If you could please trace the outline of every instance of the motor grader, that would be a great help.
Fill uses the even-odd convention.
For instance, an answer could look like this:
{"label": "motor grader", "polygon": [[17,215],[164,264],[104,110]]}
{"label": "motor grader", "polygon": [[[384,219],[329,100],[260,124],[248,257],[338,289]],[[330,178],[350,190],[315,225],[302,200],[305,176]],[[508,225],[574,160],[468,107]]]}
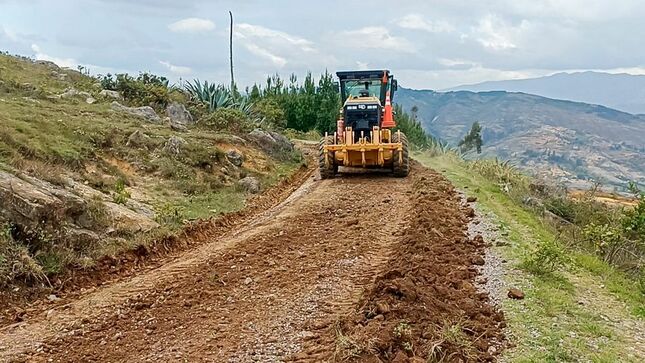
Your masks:
{"label": "motor grader", "polygon": [[354,167],[370,169],[380,169],[391,170],[393,175],[397,177],[406,177],[409,173],[409,165],[408,144],[406,136],[399,130],[395,131],[396,126],[392,104],[394,93],[397,89],[397,82],[388,70],[373,70],[369,71],[355,71],[337,72],[341,97],[343,104],[337,124],[337,128],[333,135],[326,133],[321,141],[319,149],[319,164],[320,174],[322,179],[332,178],[337,175],[340,167]]}

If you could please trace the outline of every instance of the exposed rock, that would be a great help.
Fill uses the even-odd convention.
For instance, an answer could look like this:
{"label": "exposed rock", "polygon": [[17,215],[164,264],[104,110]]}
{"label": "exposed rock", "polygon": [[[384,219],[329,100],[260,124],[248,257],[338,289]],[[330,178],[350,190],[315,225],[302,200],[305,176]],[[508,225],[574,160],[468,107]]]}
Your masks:
{"label": "exposed rock", "polygon": [[163,151],[168,154],[174,155],[178,155],[182,152],[182,147],[187,143],[183,138],[175,136],[171,136],[166,142],[163,148]]}
{"label": "exposed rock", "polygon": [[62,93],[57,96],[57,98],[73,98],[75,97],[90,98],[92,97],[90,93],[84,91],[80,91],[72,87],[73,88],[69,88]]}
{"label": "exposed rock", "polygon": [[66,220],[74,221],[85,211],[86,203],[82,198],[46,182],[27,177],[23,179],[0,170],[0,217],[5,220],[11,221],[22,226],[32,229],[40,228],[43,223],[49,222],[56,223]]}
{"label": "exposed rock", "polygon": [[56,70],[60,70],[60,68],[58,65],[51,61],[43,60],[36,60],[35,63],[41,65],[43,65],[51,69]]}
{"label": "exposed rock", "polygon": [[28,230],[36,231],[45,230],[51,232],[53,238],[64,240],[74,245],[85,245],[95,243],[100,240],[101,226],[97,226],[90,214],[87,200],[97,200],[101,202],[108,215],[109,221],[117,231],[133,233],[150,230],[159,226],[153,219],[154,213],[149,206],[130,199],[125,206],[113,203],[106,195],[88,186],[68,179],[66,188],[56,186],[45,181],[24,175],[17,176],[0,170],[0,219],[10,221]]}
{"label": "exposed rock", "polygon": [[149,122],[156,123],[161,123],[162,121],[160,117],[156,113],[153,108],[149,106],[137,107],[128,107],[123,105],[116,101],[111,104],[112,109],[116,111],[125,112],[132,115],[142,118]]}
{"label": "exposed rock", "polygon": [[106,210],[112,221],[113,227],[122,232],[130,233],[147,232],[160,226],[158,223],[146,216],[135,212],[136,211],[131,210],[125,206],[111,202],[104,202]]}
{"label": "exposed rock", "polygon": [[[108,195],[82,183],[80,183],[69,179],[68,184],[69,190],[86,200],[99,200],[105,203],[108,202],[112,203],[112,198]],[[154,221],[156,214],[151,206],[145,203],[132,199],[128,199],[125,204],[125,206],[117,205],[117,206],[125,208],[135,212],[148,218]],[[117,208],[110,206],[114,211]],[[122,216],[120,220],[126,220]],[[139,221],[138,217],[135,221]]]}
{"label": "exposed rock", "polygon": [[238,185],[239,185],[247,192],[254,194],[256,194],[260,192],[260,182],[257,178],[249,176],[242,179],[238,181]]}
{"label": "exposed rock", "polygon": [[150,137],[139,130],[135,130],[128,138],[128,142],[127,140],[126,146],[130,147],[145,148],[147,149],[150,144],[152,139]]}
{"label": "exposed rock", "polygon": [[285,136],[275,132],[271,131],[267,131],[259,129],[256,129],[248,134],[248,138],[255,143],[264,150],[269,152],[292,151],[294,147],[293,143]]}
{"label": "exposed rock", "polygon": [[240,151],[233,149],[229,151],[228,151],[226,155],[227,159],[229,162],[237,167],[241,167],[244,161],[244,156]]}
{"label": "exposed rock", "polygon": [[167,106],[166,111],[167,116],[170,118],[171,124],[188,125],[194,123],[193,117],[190,113],[185,107],[185,106],[177,102],[173,102]]}
{"label": "exposed rock", "polygon": [[180,132],[188,132],[188,129],[185,124],[179,123],[172,120],[171,118],[167,117],[166,116],[166,120],[172,130]]}
{"label": "exposed rock", "polygon": [[234,135],[219,135],[215,138],[216,142],[218,142],[227,143],[235,145],[247,145],[247,141],[244,139],[238,136]]}
{"label": "exposed rock", "polygon": [[91,104],[95,103],[96,101],[97,100],[92,97],[88,97],[86,100],[86,103]]}
{"label": "exposed rock", "polygon": [[509,298],[519,300],[524,299],[525,296],[523,292],[520,290],[516,288],[510,288],[507,295],[508,295]]}
{"label": "exposed rock", "polygon": [[479,256],[475,256],[474,258],[473,256],[472,263],[475,265],[481,266],[485,264],[485,261],[483,257]]}
{"label": "exposed rock", "polygon": [[112,99],[117,100],[123,100],[123,98],[121,94],[117,91],[109,90],[103,90],[98,94],[103,97]]}
{"label": "exposed rock", "polygon": [[68,76],[66,73],[60,73],[56,71],[52,71],[51,74],[54,77],[58,79],[63,81],[67,80]]}

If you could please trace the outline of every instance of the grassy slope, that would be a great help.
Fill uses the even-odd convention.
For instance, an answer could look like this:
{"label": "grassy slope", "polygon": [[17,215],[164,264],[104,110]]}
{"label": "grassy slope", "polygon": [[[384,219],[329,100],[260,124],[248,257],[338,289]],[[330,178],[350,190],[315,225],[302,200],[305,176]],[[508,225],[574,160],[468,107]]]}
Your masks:
{"label": "grassy slope", "polygon": [[643,349],[634,338],[642,328],[645,309],[645,300],[635,283],[594,256],[581,252],[572,252],[574,264],[568,270],[549,275],[534,275],[520,269],[521,262],[533,249],[536,244],[557,238],[550,229],[537,217],[515,203],[502,192],[499,187],[470,171],[457,159],[450,156],[430,157],[423,155],[415,155],[421,162],[440,171],[459,188],[477,197],[481,209],[492,214],[499,220],[501,229],[508,234],[509,246],[493,248],[507,260],[506,284],[524,289],[526,300],[505,300],[502,307],[509,322],[511,340],[515,347],[508,350],[504,355],[504,360],[516,362],[537,362],[582,361],[605,362],[636,362],[643,358]]}
{"label": "grassy slope", "polygon": [[[298,153],[275,158],[250,145],[239,145],[232,141],[230,135],[197,125],[187,133],[176,133],[166,124],[152,124],[135,117],[109,109],[111,100],[101,99],[93,79],[72,71],[57,70],[10,56],[0,55],[0,166],[9,165],[55,184],[63,184],[63,175],[91,186],[109,195],[115,194],[118,179],[126,181],[126,190],[135,199],[150,204],[161,218],[160,222],[171,230],[181,227],[183,219],[203,218],[243,208],[247,195],[235,185],[236,180],[245,175],[258,176],[265,187],[275,183],[298,168],[303,161]],[[225,165],[225,150],[235,148],[244,152],[247,161],[241,169],[222,171]],[[59,94],[69,87],[90,92],[99,102],[87,105],[84,98],[64,99],[52,99],[51,96]],[[174,134],[188,141],[183,153],[176,156],[166,154],[161,150],[165,141]],[[134,147],[126,146],[129,137],[137,129],[149,137],[144,146]],[[102,246],[93,252],[107,251],[118,252],[120,247]],[[54,72],[68,74],[62,81]]]}

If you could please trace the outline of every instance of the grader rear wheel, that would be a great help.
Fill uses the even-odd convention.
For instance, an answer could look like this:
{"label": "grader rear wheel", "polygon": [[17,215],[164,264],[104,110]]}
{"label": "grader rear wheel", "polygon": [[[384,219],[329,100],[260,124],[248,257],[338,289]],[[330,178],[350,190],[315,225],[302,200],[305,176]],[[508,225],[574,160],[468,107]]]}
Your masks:
{"label": "grader rear wheel", "polygon": [[393,173],[395,177],[407,177],[409,173],[410,168],[409,163],[409,155],[408,142],[407,138],[404,133],[394,132],[392,138],[392,142],[395,143],[401,142],[403,145],[403,151],[395,150],[393,153]]}
{"label": "grader rear wheel", "polygon": [[334,152],[328,152],[327,155],[328,161],[325,161],[326,157],[323,146],[330,145],[334,143],[333,136],[327,136],[322,139],[319,145],[319,168],[321,179],[328,179],[333,178],[338,171],[338,166],[335,160]]}

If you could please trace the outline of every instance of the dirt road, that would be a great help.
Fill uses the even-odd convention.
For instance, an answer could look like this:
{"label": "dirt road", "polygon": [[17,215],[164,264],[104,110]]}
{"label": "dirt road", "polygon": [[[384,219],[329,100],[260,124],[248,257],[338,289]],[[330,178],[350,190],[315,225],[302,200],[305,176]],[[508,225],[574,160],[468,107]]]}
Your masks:
{"label": "dirt road", "polygon": [[126,362],[151,361],[265,362],[280,361],[412,361],[431,357],[467,361],[493,360],[491,345],[498,352],[502,337],[503,317],[488,304],[487,296],[474,288],[475,271],[485,247],[482,239],[469,240],[465,233],[469,212],[447,181],[437,173],[415,164],[411,176],[402,180],[379,174],[363,174],[322,181],[309,178],[283,202],[247,221],[234,230],[188,251],[162,266],[69,298],[57,307],[18,324],[0,328],[0,361],[70,362],[93,361]]}

